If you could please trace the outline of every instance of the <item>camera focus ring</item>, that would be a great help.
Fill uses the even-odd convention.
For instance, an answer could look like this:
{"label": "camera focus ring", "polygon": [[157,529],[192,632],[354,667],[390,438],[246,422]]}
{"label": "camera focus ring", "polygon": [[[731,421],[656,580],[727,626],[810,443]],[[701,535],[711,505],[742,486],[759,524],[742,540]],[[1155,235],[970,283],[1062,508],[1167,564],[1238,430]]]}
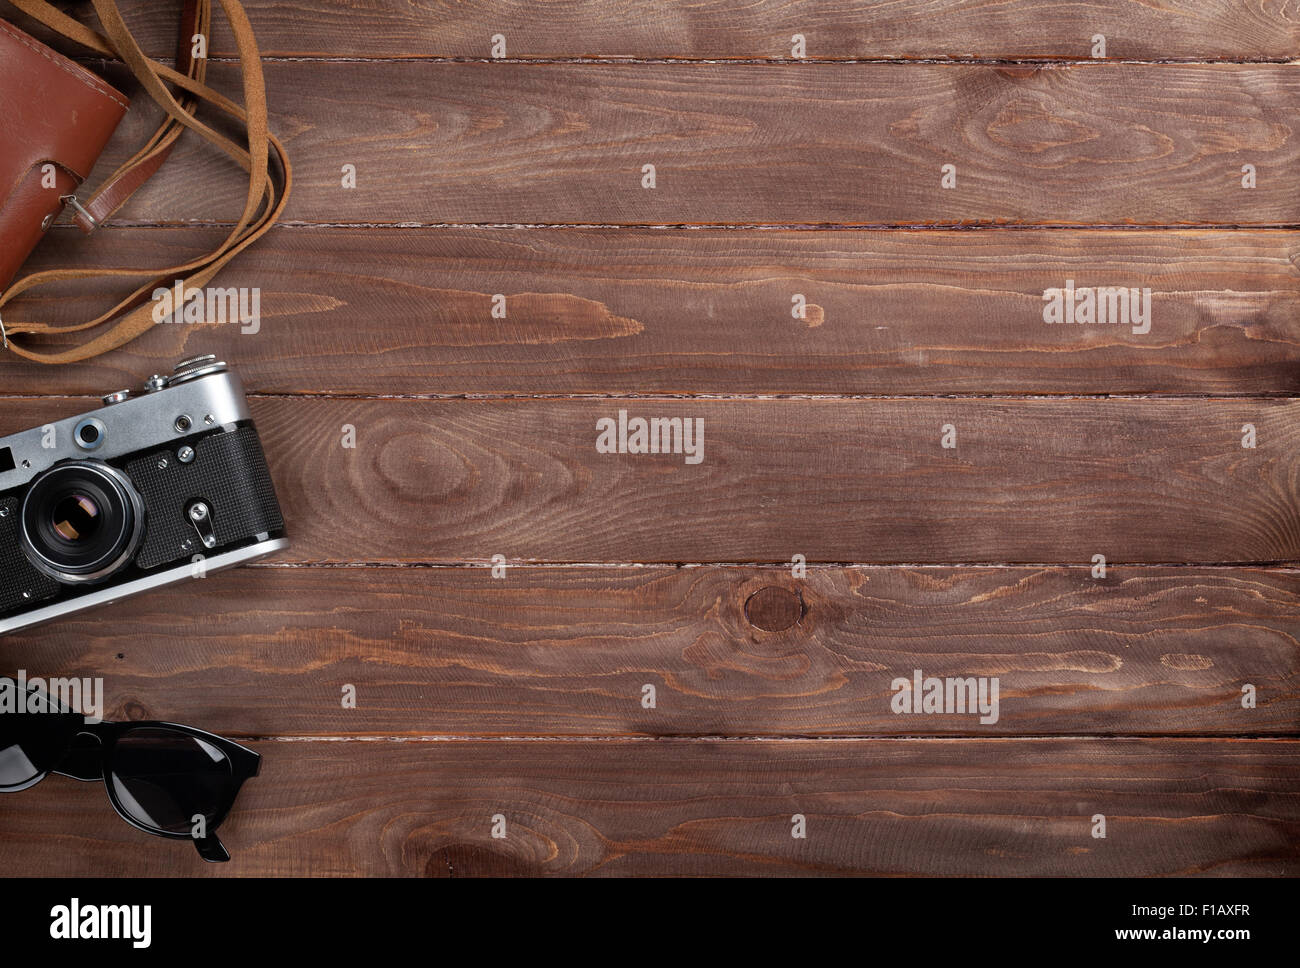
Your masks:
{"label": "camera focus ring", "polygon": [[34,480],[22,504],[20,546],[35,568],[62,583],[73,584],[104,580],[128,565],[140,543],[144,528],[144,504],[128,477],[119,470],[96,460],[61,462]]}

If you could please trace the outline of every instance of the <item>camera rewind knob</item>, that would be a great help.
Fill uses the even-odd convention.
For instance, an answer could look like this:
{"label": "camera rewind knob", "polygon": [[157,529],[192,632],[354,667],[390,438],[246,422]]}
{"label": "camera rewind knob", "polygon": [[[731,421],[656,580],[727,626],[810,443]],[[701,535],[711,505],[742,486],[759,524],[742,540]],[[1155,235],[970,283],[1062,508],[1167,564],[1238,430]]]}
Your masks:
{"label": "camera rewind knob", "polygon": [[179,373],[208,366],[217,363],[217,357],[212,354],[205,354],[183,360],[174,367],[174,373]]}
{"label": "camera rewind knob", "polygon": [[208,354],[183,361],[176,365],[173,376],[168,380],[168,385],[175,386],[202,378],[228,372],[228,367],[224,362],[220,362],[215,355]]}

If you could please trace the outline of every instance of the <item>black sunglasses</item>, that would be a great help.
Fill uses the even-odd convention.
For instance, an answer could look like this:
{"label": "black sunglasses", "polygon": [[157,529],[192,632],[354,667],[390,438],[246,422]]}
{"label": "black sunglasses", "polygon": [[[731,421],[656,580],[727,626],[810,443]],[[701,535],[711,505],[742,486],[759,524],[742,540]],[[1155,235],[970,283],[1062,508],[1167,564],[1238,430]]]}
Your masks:
{"label": "black sunglasses", "polygon": [[13,680],[0,677],[0,794],[25,790],[54,773],[85,781],[103,780],[112,806],[123,819],[144,832],[171,839],[192,839],[205,861],[226,862],[231,856],[214,832],[229,812],[244,781],[259,774],[260,754],[216,735],[186,726],[162,722],[91,722],[30,685],[24,693]]}

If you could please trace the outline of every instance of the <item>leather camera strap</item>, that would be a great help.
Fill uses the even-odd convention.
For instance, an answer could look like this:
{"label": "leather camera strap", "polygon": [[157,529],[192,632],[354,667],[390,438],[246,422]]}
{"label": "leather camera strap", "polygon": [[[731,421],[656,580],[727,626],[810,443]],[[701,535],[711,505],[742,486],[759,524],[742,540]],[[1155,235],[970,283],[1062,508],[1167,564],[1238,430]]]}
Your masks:
{"label": "leather camera strap", "polygon": [[[79,200],[74,220],[88,234],[116,211],[161,167],[184,128],[168,117],[154,135],[138,153],[119,167],[91,197]],[[209,37],[211,26],[211,3],[197,0],[185,0],[177,49],[177,68],[199,82],[206,81],[207,57],[194,57],[193,42],[196,36]],[[197,99],[191,97],[182,102],[185,108],[192,116],[199,105]]]}
{"label": "leather camera strap", "polygon": [[[114,307],[93,320],[70,326],[54,326],[40,322],[4,321],[5,347],[25,359],[46,364],[76,363],[120,347],[155,325],[150,294],[161,284],[182,280],[185,289],[204,287],[229,262],[268,231],[282,213],[292,186],[291,166],[282,144],[270,133],[261,60],[251,26],[239,0],[220,0],[236,43],[242,77],[243,107],[206,85],[206,58],[191,57],[194,33],[210,36],[211,0],[186,0],[177,69],[146,57],[130,34],[114,0],[91,0],[105,34],[95,32],[43,0],[9,0],[15,7],[67,38],[104,57],[122,61],[168,117],[141,150],[121,166],[77,213],[77,222],[87,232],[117,209],[159,169],[182,132],[190,129],[236,162],[250,176],[245,205],[237,222],[218,248],[196,259],[164,269],[65,269],[40,271],[19,280],[0,296],[0,312],[16,296],[43,284],[115,276],[148,280]],[[57,351],[40,351],[12,338],[16,336],[83,332],[107,325],[107,330],[77,346]],[[242,126],[246,134],[246,148],[196,118],[199,104],[212,106]],[[278,188],[270,156],[273,150],[279,163],[281,183]]]}

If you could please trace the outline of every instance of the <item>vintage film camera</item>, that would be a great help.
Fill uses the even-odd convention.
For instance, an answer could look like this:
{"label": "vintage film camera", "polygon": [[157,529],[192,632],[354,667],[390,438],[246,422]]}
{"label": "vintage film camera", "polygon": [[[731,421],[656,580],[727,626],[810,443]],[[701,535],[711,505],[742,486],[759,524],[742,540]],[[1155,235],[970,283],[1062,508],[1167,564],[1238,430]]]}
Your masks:
{"label": "vintage film camera", "polygon": [[180,363],[171,377],[151,376],[141,392],[120,391],[104,397],[102,409],[0,439],[0,634],[262,557],[288,546],[283,521],[259,437],[251,421],[242,386],[226,365],[207,355]]}

